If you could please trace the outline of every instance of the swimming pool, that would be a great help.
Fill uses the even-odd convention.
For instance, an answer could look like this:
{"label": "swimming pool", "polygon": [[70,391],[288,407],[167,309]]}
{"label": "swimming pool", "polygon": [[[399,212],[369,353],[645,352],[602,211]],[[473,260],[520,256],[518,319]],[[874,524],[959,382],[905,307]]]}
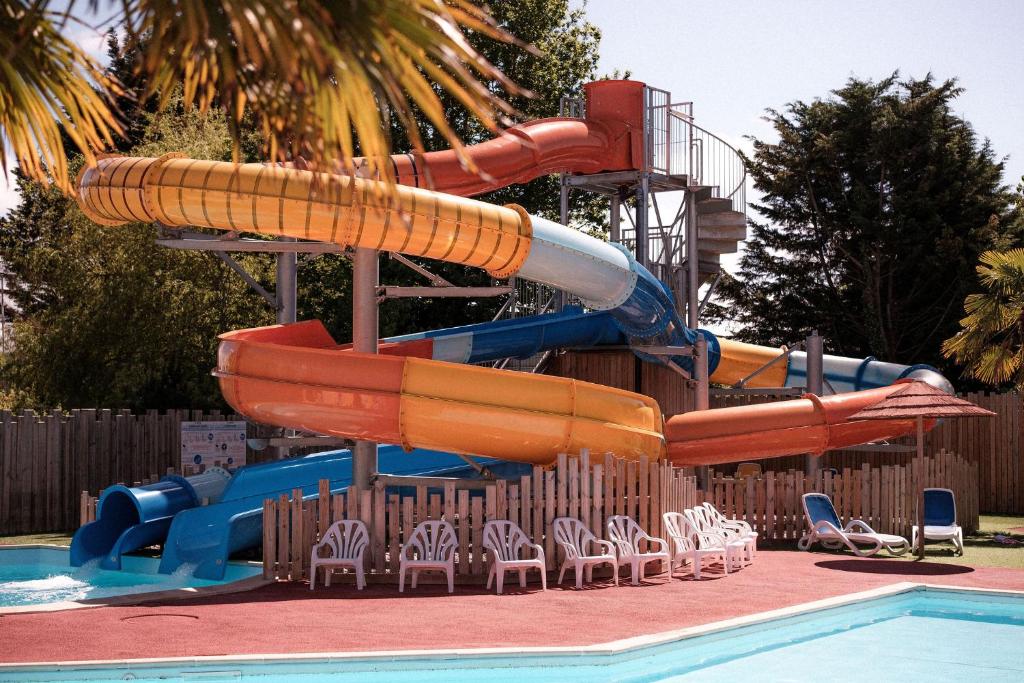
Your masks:
{"label": "swimming pool", "polygon": [[693,637],[670,635],[660,644],[617,649],[606,646],[582,648],[552,648],[544,652],[498,652],[386,653],[380,656],[286,657],[215,658],[168,661],[0,667],[0,681],[156,681],[167,678],[239,681],[243,683],[321,683],[341,681],[549,681],[559,683],[590,681],[628,682],[772,680],[802,681],[968,679],[975,681],[1022,680],[1024,670],[1024,595],[980,591],[910,588],[889,595],[737,627],[719,626],[720,630]]}
{"label": "swimming pool", "polygon": [[40,546],[0,547],[0,608],[34,606],[190,588],[220,585],[260,574],[260,568],[243,564],[230,564],[223,581],[209,581],[192,577],[188,567],[170,576],[156,572],[160,561],[155,558],[128,556],[123,557],[122,571],[101,570],[96,562],[80,567],[70,567],[70,554],[67,548]]}

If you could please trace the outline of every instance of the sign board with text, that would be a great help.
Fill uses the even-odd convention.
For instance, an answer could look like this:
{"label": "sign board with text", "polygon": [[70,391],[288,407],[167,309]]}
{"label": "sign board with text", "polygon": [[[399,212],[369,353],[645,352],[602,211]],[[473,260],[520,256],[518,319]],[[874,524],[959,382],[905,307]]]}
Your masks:
{"label": "sign board with text", "polygon": [[182,421],[181,426],[181,464],[183,468],[189,465],[196,467],[201,465],[208,467],[216,465],[233,468],[244,465],[246,460],[246,421]]}

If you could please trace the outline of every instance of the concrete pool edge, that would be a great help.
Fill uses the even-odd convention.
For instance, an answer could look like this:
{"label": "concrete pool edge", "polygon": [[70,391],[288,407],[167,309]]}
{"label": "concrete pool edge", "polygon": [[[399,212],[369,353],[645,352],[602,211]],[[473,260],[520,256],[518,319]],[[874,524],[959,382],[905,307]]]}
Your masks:
{"label": "concrete pool edge", "polygon": [[[0,606],[0,615],[42,613],[116,606],[127,606],[138,605],[156,601],[189,599],[249,591],[274,582],[270,579],[265,579],[260,573],[255,575],[216,585],[195,587],[185,587],[149,592],[144,592],[74,601],[62,601],[32,605]],[[24,550],[39,549],[68,550],[69,546],[54,544],[13,544],[0,546],[0,553],[5,549],[20,549]],[[254,562],[243,562],[234,564],[256,567],[261,565]]]}
{"label": "concrete pool edge", "polygon": [[637,652],[650,647],[707,636],[737,628],[755,626],[783,618],[803,616],[830,609],[854,605],[863,602],[922,591],[1024,597],[1024,590],[956,586],[917,582],[901,582],[881,587],[712,622],[706,624],[598,643],[574,646],[538,646],[422,649],[248,654],[146,658],[9,663],[0,664],[0,674],[87,670],[117,667],[157,668],[167,666],[198,667],[234,663],[241,665],[303,663],[394,663],[428,658],[470,660],[512,655],[565,657],[580,656],[611,656]]}

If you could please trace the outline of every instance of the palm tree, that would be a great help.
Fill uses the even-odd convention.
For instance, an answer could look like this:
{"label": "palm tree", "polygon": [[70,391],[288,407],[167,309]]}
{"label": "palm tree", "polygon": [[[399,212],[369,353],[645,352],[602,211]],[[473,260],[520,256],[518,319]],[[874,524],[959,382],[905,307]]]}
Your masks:
{"label": "palm tree", "polygon": [[980,282],[985,291],[967,296],[964,304],[966,315],[960,322],[962,330],[953,337],[945,341],[942,348],[944,354],[965,366],[965,374],[992,385],[1011,382],[1019,388],[1024,388],[1024,249],[1019,248],[1006,251],[988,251],[982,254],[977,269]]}
{"label": "palm tree", "polygon": [[[526,94],[477,52],[467,38],[467,32],[506,42],[520,44],[493,22],[488,12],[467,0],[89,0],[88,11],[113,13],[104,23],[126,26],[125,50],[141,50],[140,69],[152,93],[167,97],[181,83],[186,104],[204,110],[217,105],[228,111],[237,148],[238,125],[249,111],[263,135],[268,157],[279,161],[301,157],[312,169],[338,163],[349,170],[357,152],[368,158],[369,170],[389,179],[392,167],[384,162],[391,150],[385,111],[395,116],[408,132],[414,150],[423,150],[414,112],[418,112],[462,154],[462,144],[449,125],[438,93],[446,90],[490,130],[497,130],[513,112],[501,94],[483,85],[487,80],[498,83],[505,97]],[[9,147],[24,174],[71,192],[63,134],[91,165],[119,130],[113,100],[117,87],[98,64],[66,35],[68,24],[82,19],[73,0],[63,13],[51,9],[52,0],[0,0],[0,155]]]}

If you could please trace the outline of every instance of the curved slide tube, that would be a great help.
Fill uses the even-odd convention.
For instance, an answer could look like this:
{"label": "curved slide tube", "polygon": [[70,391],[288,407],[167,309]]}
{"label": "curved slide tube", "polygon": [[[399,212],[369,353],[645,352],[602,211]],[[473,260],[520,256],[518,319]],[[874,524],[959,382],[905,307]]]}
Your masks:
{"label": "curved slide tube", "polygon": [[[237,471],[219,501],[215,504],[183,510],[175,516],[167,534],[160,566],[160,573],[172,573],[183,565],[194,567],[191,573],[196,577],[213,580],[222,580],[229,556],[235,552],[260,545],[262,541],[262,507],[265,499],[291,494],[296,489],[301,489],[304,497],[318,497],[320,479],[329,479],[331,493],[344,492],[351,484],[351,452],[346,450],[337,451],[247,466]],[[452,476],[471,479],[476,473],[457,456],[425,450],[417,450],[410,453],[397,446],[381,446],[378,450],[380,471],[403,475]],[[491,466],[497,464],[488,460],[479,460],[480,464]]]}
{"label": "curved slide tube", "polygon": [[[807,394],[802,399],[686,413],[668,418],[665,428],[669,457],[673,463],[684,465],[704,465],[734,462],[740,459],[752,459],[809,453],[819,455],[828,450],[844,448],[875,440],[901,436],[915,432],[915,420],[849,420],[850,416],[881,400],[900,387],[895,385],[821,397]],[[926,421],[926,428],[930,430],[936,421]]]}
{"label": "curved slide tube", "polygon": [[415,154],[392,155],[392,166],[398,184],[429,189],[454,195],[472,196],[554,173],[593,173],[639,169],[643,163],[643,99],[644,83],[638,81],[604,80],[584,85],[586,117],[582,118],[552,118],[533,121],[511,127],[495,138],[463,149],[480,173],[474,173],[450,150]]}
{"label": "curved slide tube", "polygon": [[144,547],[163,542],[173,519],[179,512],[200,505],[204,499],[217,500],[228,485],[231,475],[221,468],[211,468],[202,474],[189,477],[171,475],[154,484],[140,487],[128,487],[119,484],[105,489],[98,503],[96,520],[79,528],[72,539],[71,550],[71,564],[76,567],[100,558],[101,569],[120,569],[122,554]]}

